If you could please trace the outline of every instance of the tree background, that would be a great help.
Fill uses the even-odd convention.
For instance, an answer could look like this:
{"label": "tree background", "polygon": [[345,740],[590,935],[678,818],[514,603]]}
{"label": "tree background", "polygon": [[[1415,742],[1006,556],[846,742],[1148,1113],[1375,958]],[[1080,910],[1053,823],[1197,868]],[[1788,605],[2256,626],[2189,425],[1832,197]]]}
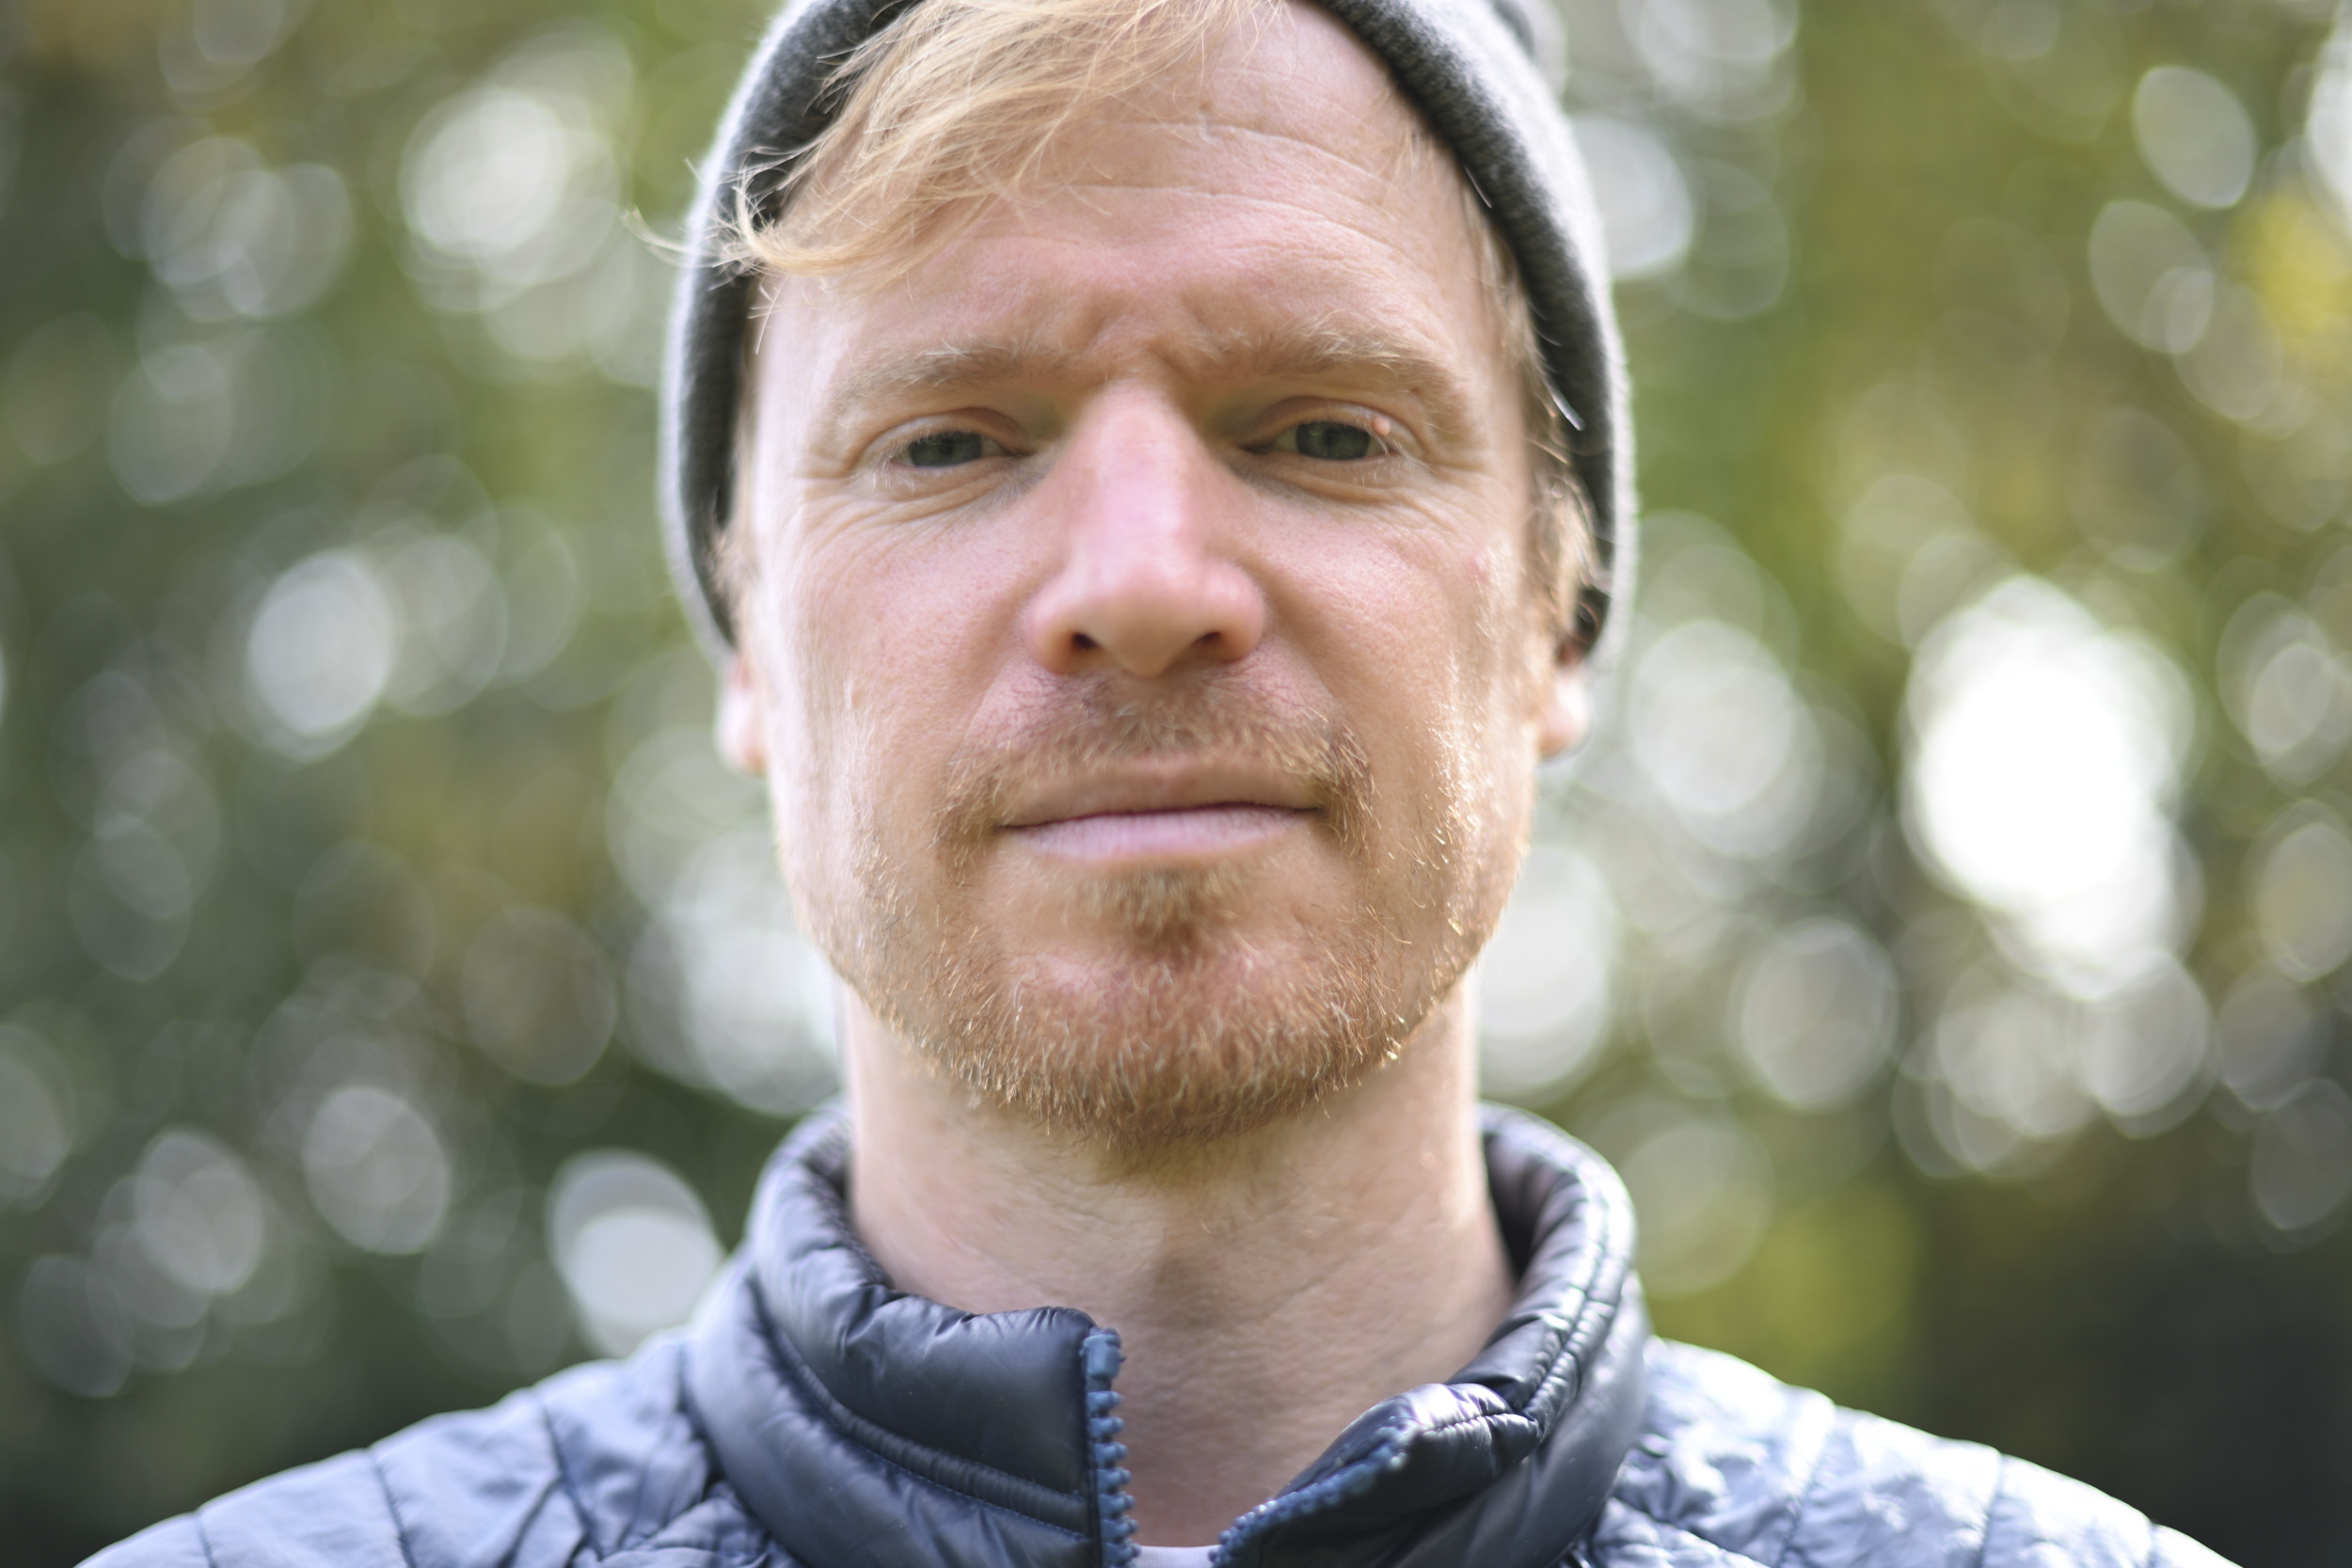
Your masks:
{"label": "tree background", "polygon": [[[1635,1194],[1659,1324],[1882,1413],[2078,1474],[2250,1565],[2339,1562],[2352,1544],[2333,1487],[2352,1471],[2352,1130],[2341,967],[2352,952],[2350,414],[2352,49],[2312,0],[1573,0],[1570,89],[1603,200],[1636,381],[1647,546],[1633,644],[1600,741],[1552,782],[1528,877],[1482,973],[1489,1087],[1555,1116],[1618,1162]],[[670,599],[654,522],[653,386],[674,240],[694,165],[762,18],[742,0],[20,0],[0,12],[0,1534],[12,1562],[59,1565],[219,1491],[634,1342],[681,1317],[739,1229],[755,1170],[791,1118],[831,1091],[828,984],[773,885],[755,792],[710,752],[710,677]]]}

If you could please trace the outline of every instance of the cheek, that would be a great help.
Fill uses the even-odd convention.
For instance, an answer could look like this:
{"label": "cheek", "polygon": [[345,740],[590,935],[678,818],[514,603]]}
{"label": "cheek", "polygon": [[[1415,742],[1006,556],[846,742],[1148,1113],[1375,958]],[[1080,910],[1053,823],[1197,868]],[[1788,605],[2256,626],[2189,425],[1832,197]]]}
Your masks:
{"label": "cheek", "polygon": [[976,595],[973,585],[1001,580],[1005,568],[951,538],[885,537],[845,531],[831,535],[819,525],[803,538],[801,565],[783,619],[797,689],[796,787],[809,819],[829,833],[845,834],[879,817],[896,819],[928,810],[942,797],[944,765],[967,728],[1002,637],[991,634],[997,608]]}
{"label": "cheek", "polygon": [[1520,742],[1524,681],[1516,674],[1518,576],[1514,552],[1458,521],[1375,538],[1334,532],[1279,562],[1291,590],[1278,601],[1304,659],[1366,749],[1375,779],[1404,814],[1393,818],[1400,832],[1415,837],[1436,816],[1509,817],[1518,809],[1496,796],[1513,769],[1532,759],[1532,747]]}
{"label": "cheek", "polygon": [[792,779],[795,829],[835,835],[847,825],[838,812],[858,799],[876,738],[869,733],[874,707],[872,661],[886,646],[886,636],[875,626],[853,582],[842,580],[819,561],[803,564],[779,616],[789,693],[779,708],[788,719],[791,732],[775,739],[786,753],[776,774]]}
{"label": "cheek", "polygon": [[1523,637],[1516,564],[1507,549],[1453,530],[1403,538],[1377,551],[1323,550],[1307,568],[1316,595],[1327,607],[1321,630],[1354,674],[1358,689],[1348,695],[1375,713],[1389,709],[1422,709],[1432,719],[1449,716],[1475,724],[1498,688],[1509,683]]}

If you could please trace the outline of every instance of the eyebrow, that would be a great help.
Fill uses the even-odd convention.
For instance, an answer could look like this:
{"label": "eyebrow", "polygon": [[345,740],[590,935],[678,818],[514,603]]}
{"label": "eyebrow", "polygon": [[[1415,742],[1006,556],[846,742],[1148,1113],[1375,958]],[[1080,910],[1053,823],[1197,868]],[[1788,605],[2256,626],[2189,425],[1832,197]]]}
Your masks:
{"label": "eyebrow", "polygon": [[[1311,323],[1212,333],[1179,347],[1170,357],[1178,372],[1197,381],[1337,380],[1386,391],[1409,391],[1422,404],[1437,439],[1451,445],[1469,424],[1472,401],[1464,375],[1432,346],[1389,330]],[[1049,385],[1078,378],[1083,356],[1033,335],[946,343],[883,355],[850,374],[825,398],[819,424],[830,441],[860,410],[911,395],[950,393],[1029,383]]]}

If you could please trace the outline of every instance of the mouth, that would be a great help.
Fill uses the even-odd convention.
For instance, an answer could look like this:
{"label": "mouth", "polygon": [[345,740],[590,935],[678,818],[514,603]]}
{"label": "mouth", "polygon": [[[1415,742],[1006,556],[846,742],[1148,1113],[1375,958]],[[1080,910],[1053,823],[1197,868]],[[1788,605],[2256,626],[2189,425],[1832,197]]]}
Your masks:
{"label": "mouth", "polygon": [[1090,780],[1044,793],[1016,809],[1003,830],[1036,851],[1059,859],[1096,863],[1199,861],[1224,857],[1276,838],[1318,814],[1310,793],[1295,780],[1204,771],[1135,774]]}
{"label": "mouth", "polygon": [[1236,802],[1179,808],[1100,813],[1013,826],[1008,829],[1033,848],[1060,859],[1099,863],[1205,859],[1244,849],[1280,834],[1311,815],[1307,810]]}

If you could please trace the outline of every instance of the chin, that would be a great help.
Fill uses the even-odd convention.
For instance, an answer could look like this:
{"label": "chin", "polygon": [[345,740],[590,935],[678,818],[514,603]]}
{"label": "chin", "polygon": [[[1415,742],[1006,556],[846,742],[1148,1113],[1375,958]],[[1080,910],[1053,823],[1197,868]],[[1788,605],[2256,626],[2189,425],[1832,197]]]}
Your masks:
{"label": "chin", "polygon": [[[1261,1131],[1359,1084],[1397,1053],[1466,970],[1470,953],[1406,945],[1371,918],[1319,931],[1284,920],[1279,941],[1262,941],[1236,916],[1217,874],[1154,873],[1104,884],[1102,894],[1119,907],[1094,927],[1105,940],[1083,952],[1009,953],[988,941],[938,941],[955,923],[930,923],[926,954],[891,953],[853,981],[868,1006],[936,1070],[990,1102],[1046,1127],[1134,1154],[1200,1147]],[[919,988],[871,983],[874,976],[925,975]]]}
{"label": "chin", "polygon": [[1000,1105],[1064,1132],[1127,1148],[1205,1143],[1248,1134],[1356,1085],[1392,1054],[1408,1030],[1391,1029],[1376,997],[1387,989],[1359,974],[1303,982],[1290,974],[1294,963],[1201,942],[1180,951],[1162,950],[1118,965],[1036,961],[1011,966],[993,988],[994,1005],[955,1009],[956,1028],[909,1029],[908,1036],[938,1069]]}
{"label": "chin", "polygon": [[1072,928],[1101,933],[1106,946],[1120,957],[1212,961],[1219,953],[1247,947],[1239,927],[1258,879],[1232,863],[1203,866],[1152,867],[1086,878],[1068,900]]}

